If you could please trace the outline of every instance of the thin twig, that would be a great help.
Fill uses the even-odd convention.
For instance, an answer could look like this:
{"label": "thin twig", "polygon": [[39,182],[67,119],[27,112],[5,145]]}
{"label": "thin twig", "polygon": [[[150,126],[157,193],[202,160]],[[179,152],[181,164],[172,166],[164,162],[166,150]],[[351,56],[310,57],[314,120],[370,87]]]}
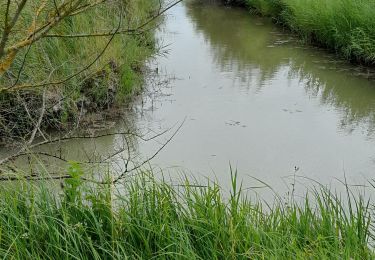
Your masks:
{"label": "thin twig", "polygon": [[139,169],[152,160],[168,145],[177,134],[182,127],[186,120],[186,117],[176,130],[166,142],[150,157],[145,160],[139,164],[130,169],[127,169],[127,166],[125,169],[122,174],[121,174],[116,178],[112,181],[112,184],[115,184],[125,177],[127,173],[134,171]]}

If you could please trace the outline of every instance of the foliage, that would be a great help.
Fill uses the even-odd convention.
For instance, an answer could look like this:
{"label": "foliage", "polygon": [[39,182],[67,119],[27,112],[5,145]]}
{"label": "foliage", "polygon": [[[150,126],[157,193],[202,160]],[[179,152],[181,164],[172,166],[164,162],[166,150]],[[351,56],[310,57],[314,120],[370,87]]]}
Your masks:
{"label": "foliage", "polygon": [[[0,120],[1,126],[0,137],[18,136],[23,138],[31,131],[39,117],[42,104],[42,98],[43,88],[46,88],[46,106],[47,110],[44,114],[42,126],[56,128],[65,127],[67,121],[73,122],[81,118],[82,113],[96,112],[126,99],[131,95],[138,92],[142,82],[142,66],[145,60],[155,52],[155,41],[152,28],[153,23],[139,31],[129,32],[125,30],[137,28],[154,16],[159,7],[159,0],[141,0],[133,1],[127,0],[101,1],[91,0],[47,1],[39,0],[35,1],[23,0],[19,2],[10,1],[11,15],[16,12],[17,3],[26,2],[21,14],[10,34],[6,47],[11,48],[27,36],[33,28],[43,27],[51,15],[56,15],[55,6],[69,6],[69,2],[77,2],[81,6],[91,6],[76,14],[74,13],[65,17],[38,40],[18,50],[6,70],[0,73]],[[0,13],[6,13],[7,4],[1,4]],[[5,23],[5,16],[0,16],[0,25]],[[117,28],[126,32],[113,35]],[[0,57],[0,64],[5,63],[8,58]],[[0,28],[0,38],[5,31]],[[80,35],[89,35],[86,37],[76,37]],[[25,112],[25,104],[29,111]],[[94,36],[102,33],[107,35]],[[39,16],[35,15],[40,10]]]}
{"label": "foliage", "polygon": [[[331,49],[349,60],[360,63],[375,65],[375,18],[375,0],[244,0],[247,6],[251,9],[262,15],[271,16],[277,22],[282,24],[298,34],[306,41],[315,44]],[[229,3],[243,3],[243,0],[234,0]]]}
{"label": "foliage", "polygon": [[67,181],[60,198],[47,182],[37,187],[27,183],[1,191],[0,202],[0,256],[4,258],[93,259],[147,259],[151,258],[174,259],[235,259],[239,258],[266,259],[373,259],[374,255],[369,246],[369,240],[373,235],[371,227],[372,223],[370,205],[361,197],[353,198],[349,192],[347,202],[323,188],[317,188],[308,193],[303,202],[275,200],[274,205],[268,205],[259,200],[252,200],[244,193],[237,181],[236,173],[232,175],[232,191],[228,197],[223,195],[218,185],[210,182],[205,186],[198,186],[186,180],[183,186],[174,186],[156,180],[151,173],[144,172],[133,178],[128,180],[115,190],[110,184],[91,188],[80,181],[81,171],[77,164],[72,163],[69,170],[74,179]]}

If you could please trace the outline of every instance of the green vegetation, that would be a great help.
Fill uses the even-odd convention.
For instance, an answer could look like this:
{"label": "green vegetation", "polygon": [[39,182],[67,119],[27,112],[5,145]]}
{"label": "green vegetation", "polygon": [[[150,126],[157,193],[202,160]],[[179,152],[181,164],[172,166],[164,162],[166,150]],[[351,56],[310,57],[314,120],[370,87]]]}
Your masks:
{"label": "green vegetation", "polygon": [[[115,183],[111,182],[116,173],[106,172],[108,183],[90,182],[88,170],[84,169],[81,163],[70,162],[66,173],[36,183],[22,178],[16,182],[7,181],[5,172],[9,170],[11,178],[17,174],[15,167],[2,167],[2,188],[0,192],[0,258],[12,259],[220,259],[374,259],[374,204],[349,190],[344,194],[335,194],[320,185],[308,191],[304,198],[296,200],[293,193],[286,199],[275,195],[275,201],[266,203],[257,197],[250,197],[247,189],[238,183],[236,172],[232,174],[232,191],[226,194],[217,183],[209,182],[205,186],[189,181],[187,177],[178,185],[169,184],[162,178],[158,179],[150,172],[144,171]],[[84,109],[101,110],[110,104],[122,101],[134,93],[142,81],[141,72],[142,64],[154,50],[154,40],[152,30],[146,30],[142,33],[117,35],[106,49],[110,37],[48,37],[26,49],[14,61],[0,80],[2,86],[35,84],[46,81],[58,81],[78,72],[89,63],[105,48],[104,54],[86,71],[60,84],[53,84],[47,88],[21,88],[16,92],[0,92],[0,135],[11,134],[27,136],[34,129],[42,110],[46,107],[42,125],[57,126],[78,117]],[[327,12],[327,16],[315,17],[318,8],[306,10],[299,1],[285,0],[246,0],[248,5],[261,14],[271,16],[300,34],[307,40],[330,47],[324,40],[332,36],[333,49],[351,59],[372,64],[375,59],[363,51],[366,42],[359,41],[360,37],[344,38],[345,33],[368,29],[351,29],[355,24],[350,22],[348,28],[338,26],[335,33],[317,29],[318,19],[322,27],[332,14],[341,15],[326,7],[339,2],[325,2],[326,6],[321,11]],[[55,28],[51,33],[61,35],[96,32],[115,27],[121,21],[115,0],[104,7],[91,9],[84,15],[74,15]],[[119,0],[125,7],[125,27],[133,28],[147,20],[158,1],[142,0],[135,1]],[[24,15],[15,32],[21,32],[33,17],[34,6],[27,6],[30,16]],[[356,49],[337,44],[340,37],[341,43],[357,41]],[[316,21],[310,21],[308,16],[299,16],[293,12],[307,14],[310,10]],[[20,149],[18,155],[29,151],[25,141],[25,148]],[[36,179],[44,177],[32,172],[29,177]],[[51,154],[52,158],[66,160],[58,155]],[[303,0],[313,6],[316,2]],[[27,53],[27,67],[23,64]],[[31,169],[35,166],[29,158]],[[95,165],[90,159],[87,164]],[[36,6],[43,2],[36,0]],[[22,71],[18,79],[17,71]]]}
{"label": "green vegetation", "polygon": [[[154,13],[159,7],[159,0],[145,0],[131,1],[127,0],[105,1],[80,0],[82,6],[86,5],[90,7],[79,13],[66,17],[47,34],[53,36],[45,36],[38,41],[20,50],[13,60],[6,57],[0,60],[0,66],[5,66],[11,61],[10,67],[2,74],[0,69],[0,136],[19,136],[23,137],[33,129],[41,111],[43,99],[43,91],[46,91],[46,110],[44,114],[42,126],[56,128],[64,127],[66,122],[74,122],[86,112],[97,112],[112,105],[125,101],[130,95],[139,92],[142,81],[142,68],[146,59],[155,52],[155,41],[152,28],[153,24],[132,33],[122,33],[113,37],[111,34],[103,36],[68,37],[78,35],[88,35],[104,33],[113,33],[121,24],[120,30],[136,28],[155,15]],[[32,28],[35,19],[35,28],[42,25],[45,19],[55,11],[55,5],[64,5],[64,1],[27,1],[25,6],[9,37],[9,46],[22,41]],[[5,13],[6,4],[0,6],[0,12]],[[4,24],[5,17],[1,16],[0,24]],[[16,9],[16,3],[11,2],[11,8]],[[41,10],[40,14],[36,17],[37,10]],[[25,111],[26,104],[29,111]]]}
{"label": "green vegetation", "polygon": [[247,197],[236,180],[236,174],[232,176],[232,191],[228,197],[223,196],[217,184],[209,183],[205,187],[192,185],[186,180],[183,186],[172,186],[163,181],[157,181],[152,174],[142,173],[117,185],[85,185],[81,179],[83,172],[78,163],[71,163],[68,173],[73,177],[65,181],[65,186],[58,196],[47,182],[38,186],[28,183],[17,185],[4,185],[0,195],[0,254],[1,258],[32,259],[127,259],[148,259],[152,258],[171,259],[350,259],[373,259],[374,255],[369,246],[369,240],[373,238],[370,205],[361,198],[355,199],[349,195],[348,203],[323,188],[313,190],[300,205],[292,199],[287,201],[277,200],[270,206],[258,200],[253,201]]}
{"label": "green vegetation", "polygon": [[375,66],[375,0],[230,0],[225,2],[229,4],[238,4],[245,5],[259,14],[272,17],[278,23],[282,24],[301,36],[306,41],[333,50],[345,58],[351,61]]}

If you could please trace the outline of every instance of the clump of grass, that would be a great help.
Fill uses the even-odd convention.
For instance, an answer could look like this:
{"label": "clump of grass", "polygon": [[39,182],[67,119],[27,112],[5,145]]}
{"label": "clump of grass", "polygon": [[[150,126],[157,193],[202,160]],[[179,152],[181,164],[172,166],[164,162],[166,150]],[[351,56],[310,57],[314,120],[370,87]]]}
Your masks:
{"label": "clump of grass", "polygon": [[[96,37],[51,37],[44,38],[31,46],[18,83],[35,84],[42,82],[53,82],[61,80],[75,73],[94,60],[109,42],[111,36],[98,36]],[[135,28],[147,20],[154,9],[158,7],[158,0],[143,0],[137,1],[117,0],[98,5],[94,8],[90,8],[78,15],[73,15],[64,19],[50,34],[57,35],[74,35],[113,32],[121,21],[121,28]],[[150,53],[153,46],[153,35],[152,30],[149,34],[145,33],[134,35],[124,34],[116,36],[103,54],[88,70],[66,82],[62,85],[70,90],[77,88],[79,92],[83,80],[95,73],[101,71],[110,61],[120,67],[125,64],[129,67],[137,67]],[[22,39],[34,18],[36,9],[43,2],[38,0],[34,3],[27,4],[20,20],[11,34],[12,40]],[[3,77],[1,82],[6,86],[21,66],[24,57],[21,53],[8,72],[7,77]],[[47,16],[49,11],[54,9],[53,3],[48,2],[47,7],[40,16]],[[0,21],[5,18],[1,17]]]}
{"label": "clump of grass", "polygon": [[59,259],[63,258],[92,259],[114,258],[119,259],[147,259],[151,258],[174,259],[235,259],[239,258],[262,259],[373,259],[374,255],[369,246],[371,220],[369,204],[361,198],[345,202],[325,189],[316,189],[306,197],[303,203],[291,202],[287,203],[277,200],[270,206],[258,200],[252,200],[244,194],[236,179],[236,174],[232,175],[232,191],[229,197],[223,196],[219,186],[214,183],[208,183],[205,187],[193,185],[187,181],[181,186],[174,186],[155,179],[152,174],[145,172],[141,173],[136,177],[123,183],[120,194],[110,185],[106,185],[88,188],[79,178],[84,174],[79,164],[72,164],[68,171],[72,178],[66,181],[65,187],[60,195],[46,187],[51,185],[34,185],[27,183],[8,189],[2,189],[0,196],[0,256],[4,258],[44,258]]}
{"label": "clump of grass", "polygon": [[[42,126],[56,127],[64,127],[67,122],[76,120],[82,112],[82,103],[85,110],[97,111],[115,104],[123,103],[133,94],[139,92],[142,82],[141,69],[146,59],[155,52],[155,42],[153,30],[145,30],[141,33],[116,35],[111,41],[111,36],[81,37],[45,37],[17,55],[9,70],[0,79],[0,85],[4,88],[16,85],[32,85],[42,83],[64,81],[60,84],[47,86],[47,109]],[[114,32],[121,20],[121,29],[136,28],[150,18],[159,6],[159,0],[140,0],[136,1],[122,0],[106,1],[79,14],[67,17],[49,33],[55,35],[72,35]],[[4,91],[0,93],[0,122],[3,126],[0,132],[0,137],[17,136],[23,136],[31,131],[40,112],[42,105],[42,95],[44,88],[32,88],[10,93]],[[44,2],[38,0],[27,4],[11,35],[11,42],[23,39],[35,16],[36,8]],[[54,9],[53,1],[47,1],[40,18],[48,17],[48,12]],[[25,111],[23,103],[27,105],[34,120],[30,120],[29,116]],[[87,70],[83,70],[97,58],[102,52],[102,54]],[[5,13],[5,5],[0,7],[0,12]],[[0,23],[4,23],[4,17],[0,17]],[[78,75],[70,77],[81,71]]]}
{"label": "clump of grass", "polygon": [[375,19],[375,1],[371,0],[271,0],[233,0],[228,3],[238,3],[245,4],[251,9],[262,15],[273,17],[276,21],[282,24],[298,34],[306,41],[315,44],[331,49],[350,61],[371,65],[375,65]]}

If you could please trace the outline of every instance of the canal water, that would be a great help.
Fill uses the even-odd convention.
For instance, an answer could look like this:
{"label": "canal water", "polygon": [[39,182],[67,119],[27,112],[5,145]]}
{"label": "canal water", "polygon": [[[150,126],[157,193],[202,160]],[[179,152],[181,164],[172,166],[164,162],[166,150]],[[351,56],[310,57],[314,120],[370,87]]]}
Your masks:
{"label": "canal water", "polygon": [[[152,163],[164,168],[173,166],[204,176],[215,176],[219,182],[228,183],[229,165],[238,169],[240,176],[252,182],[250,176],[258,178],[274,186],[285,185],[285,177],[293,175],[305,176],[326,184],[334,182],[336,178],[343,180],[345,176],[352,184],[373,178],[375,171],[375,81],[370,79],[370,72],[358,67],[352,67],[324,51],[304,46],[290,34],[273,25],[271,21],[250,15],[245,10],[214,5],[182,4],[173,9],[160,33],[165,44],[170,44],[168,56],[155,60],[155,64],[161,72],[175,76],[176,80],[172,81],[169,96],[153,104],[154,109],[137,123],[152,129],[165,129],[186,117],[186,121],[178,134]],[[141,147],[143,155],[151,150],[150,145]]]}
{"label": "canal water", "polygon": [[[182,126],[173,138],[146,166],[150,165],[171,175],[185,173],[202,180],[206,177],[217,180],[224,187],[229,186],[230,174],[229,168],[236,169],[244,187],[256,187],[264,185],[259,179],[279,190],[289,187],[292,182],[305,183],[312,179],[328,185],[336,185],[345,178],[349,183],[362,184],[375,175],[375,81],[371,79],[371,72],[366,69],[350,65],[324,50],[305,46],[291,34],[274,25],[270,20],[251,15],[243,9],[229,8],[213,4],[181,3],[170,11],[156,35],[167,53],[150,61],[150,67],[157,77],[148,80],[147,91],[135,103],[124,122],[118,122],[112,131],[121,131],[129,122],[142,132],[159,133],[171,128],[167,133],[148,142],[136,140],[133,147],[136,151],[133,159],[142,162],[153,155],[183,122]],[[125,141],[119,135],[99,139],[90,145],[88,140],[73,140],[63,145],[69,159],[75,159],[81,154],[94,150],[101,154],[109,154]]]}

